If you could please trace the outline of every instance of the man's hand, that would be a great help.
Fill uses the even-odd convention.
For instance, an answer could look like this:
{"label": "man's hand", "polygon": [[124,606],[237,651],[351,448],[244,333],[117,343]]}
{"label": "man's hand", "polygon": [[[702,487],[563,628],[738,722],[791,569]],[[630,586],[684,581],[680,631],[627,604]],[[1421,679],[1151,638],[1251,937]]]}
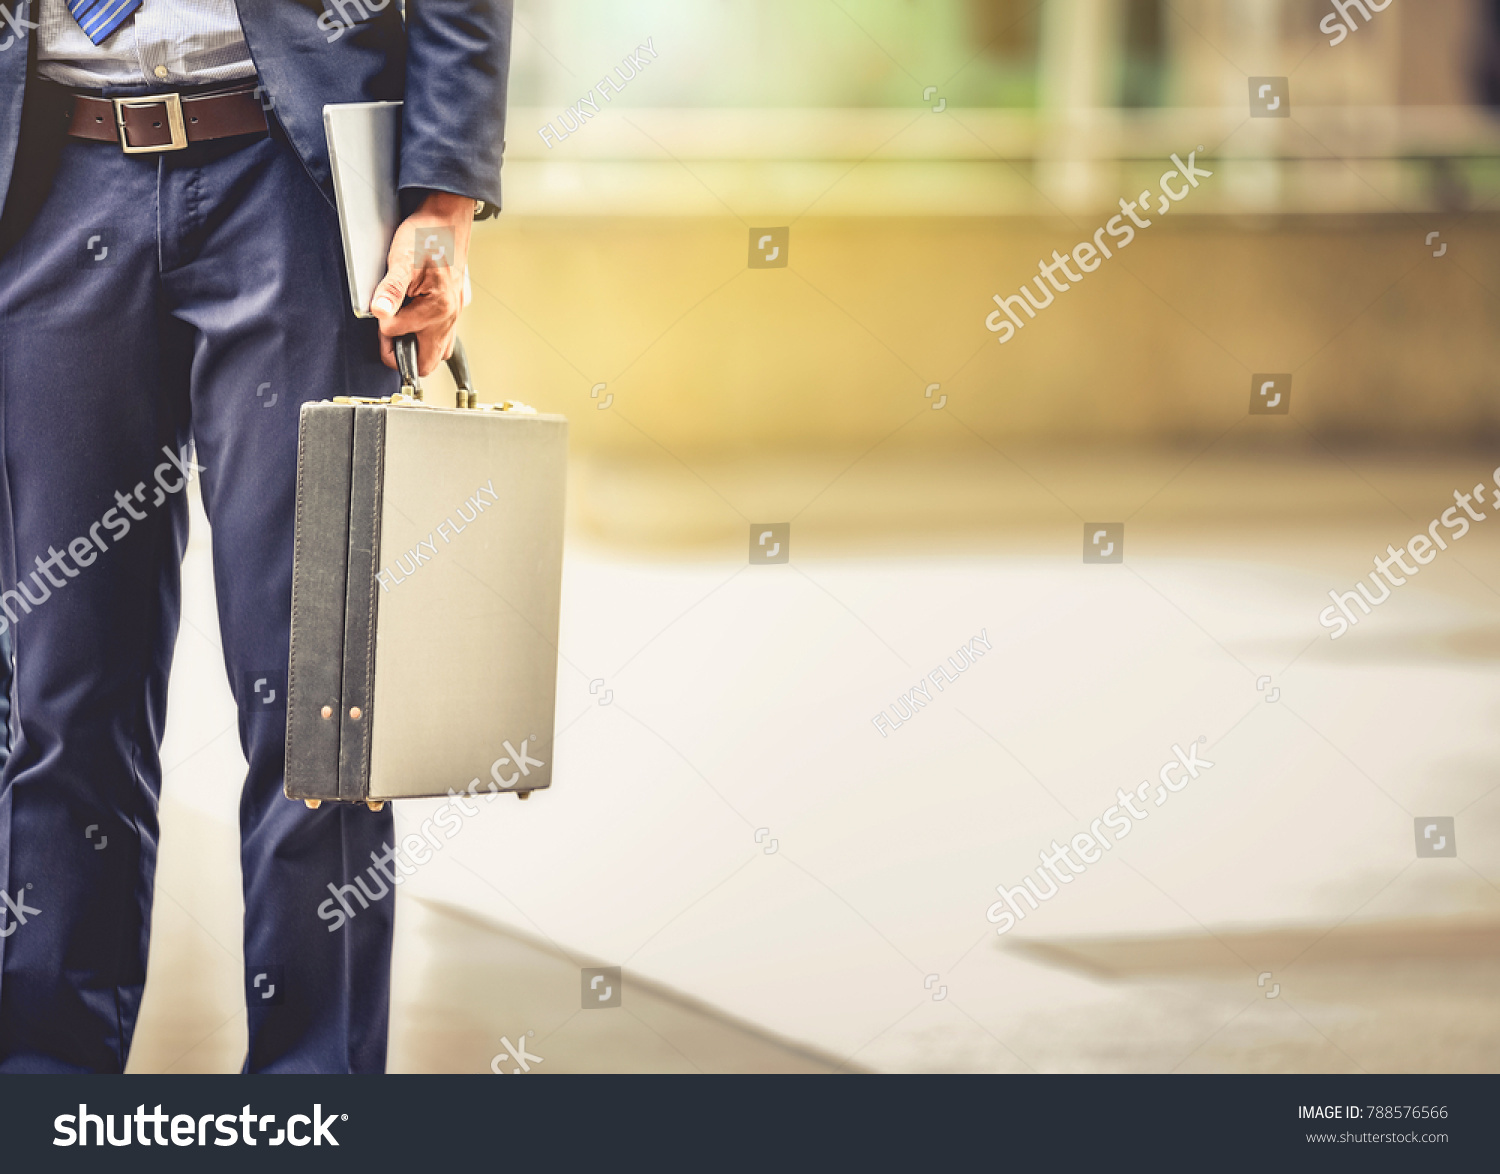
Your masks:
{"label": "man's hand", "polygon": [[394,339],[407,334],[417,334],[420,375],[427,376],[452,353],[459,313],[464,305],[465,276],[475,200],[444,192],[431,192],[397,230],[389,252],[387,274],[376,289],[371,308],[379,323],[382,361],[389,367],[395,368]]}

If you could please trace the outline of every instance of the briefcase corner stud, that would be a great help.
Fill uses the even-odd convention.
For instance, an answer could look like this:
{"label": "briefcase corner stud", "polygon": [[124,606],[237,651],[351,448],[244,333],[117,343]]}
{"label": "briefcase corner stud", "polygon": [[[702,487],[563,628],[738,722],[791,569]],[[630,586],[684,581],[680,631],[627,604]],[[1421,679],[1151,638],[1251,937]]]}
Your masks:
{"label": "briefcase corner stud", "polygon": [[[387,800],[364,800],[365,804],[372,813],[378,813],[383,810]],[[322,805],[324,801],[321,799],[303,799],[302,801],[309,810],[318,810]]]}
{"label": "briefcase corner stud", "polygon": [[528,800],[531,796],[532,792],[531,790],[517,791],[516,793],[519,800]]}

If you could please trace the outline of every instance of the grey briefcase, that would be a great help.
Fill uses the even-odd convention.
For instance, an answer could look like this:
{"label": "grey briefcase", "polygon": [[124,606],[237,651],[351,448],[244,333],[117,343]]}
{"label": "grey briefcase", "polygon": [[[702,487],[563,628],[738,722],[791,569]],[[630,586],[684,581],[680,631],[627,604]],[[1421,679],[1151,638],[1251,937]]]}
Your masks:
{"label": "grey briefcase", "polygon": [[522,798],[551,784],[561,569],[567,420],[512,404],[478,406],[459,346],[450,365],[460,389],[456,409],[426,404],[416,372],[414,338],[396,345],[403,378],[402,393],[382,400],[350,398],[304,404],[300,419],[290,653],[288,669],[285,794],[314,806],[332,800],[380,805],[388,799],[445,796],[451,791],[513,791]]}

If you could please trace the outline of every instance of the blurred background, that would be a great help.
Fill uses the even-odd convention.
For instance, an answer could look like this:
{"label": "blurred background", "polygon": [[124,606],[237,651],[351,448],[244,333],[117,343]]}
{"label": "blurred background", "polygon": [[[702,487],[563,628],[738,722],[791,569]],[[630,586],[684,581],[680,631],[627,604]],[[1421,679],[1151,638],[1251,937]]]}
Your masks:
{"label": "blurred background", "polygon": [[[523,1034],[536,1071],[1491,1071],[1500,1066],[1500,544],[1486,520],[1335,642],[1317,617],[1330,601],[1493,472],[1500,455],[1500,219],[1500,5],[1473,0],[1096,0],[519,0],[501,217],[476,229],[465,334],[485,399],[516,398],[571,418],[571,469],[554,788],[487,808],[400,892],[391,1071],[483,1071]],[[205,521],[196,513],[167,745],[159,892],[147,992],[132,1071],[235,1071],[244,1049],[235,804],[243,764],[217,642]],[[1196,738],[1213,767],[1010,933],[998,937],[985,912],[1007,887]],[[1211,175],[1002,346],[984,319],[1057,251],[1068,253],[1190,151]],[[992,647],[902,724],[895,700],[980,637]],[[621,1006],[591,1006],[584,969],[620,966]],[[1084,562],[1098,523],[1120,526],[1123,563]],[[1265,372],[1287,381],[1289,412],[1251,411]],[[1451,818],[1456,855],[1422,855],[1421,828]],[[755,537],[774,524],[790,560],[766,564]],[[398,828],[419,826],[437,804],[398,803]],[[1257,110],[1254,77],[1285,99],[1271,117]]]}

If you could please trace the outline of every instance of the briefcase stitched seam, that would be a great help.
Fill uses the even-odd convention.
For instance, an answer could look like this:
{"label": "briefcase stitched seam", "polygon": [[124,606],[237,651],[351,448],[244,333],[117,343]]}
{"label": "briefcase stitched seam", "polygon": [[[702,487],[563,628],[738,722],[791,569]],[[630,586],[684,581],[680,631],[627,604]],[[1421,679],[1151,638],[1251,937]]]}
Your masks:
{"label": "briefcase stitched seam", "polygon": [[374,661],[376,633],[377,594],[374,570],[379,562],[380,538],[380,516],[383,497],[385,436],[387,415],[385,410],[377,409],[376,416],[375,470],[374,491],[371,495],[371,555],[370,566],[364,688],[365,713],[361,731],[361,781],[363,794],[368,796],[370,788],[370,769],[373,720]]}
{"label": "briefcase stitched seam", "polygon": [[[343,688],[341,706],[352,707],[340,719],[345,724],[340,746],[339,799],[354,802],[367,798],[368,756],[369,741],[365,733],[369,722],[362,712],[358,719],[348,716],[352,709],[369,707],[373,630],[358,628],[361,621],[359,585],[362,580],[369,591],[374,588],[373,567],[377,556],[380,491],[379,481],[383,474],[384,410],[374,406],[356,406],[353,410],[352,426],[351,475],[348,497],[350,530],[346,544],[347,572],[342,588],[345,620],[341,657]],[[357,511],[362,495],[370,510],[368,518],[360,520]],[[373,599],[364,608],[364,623],[373,623]]]}
{"label": "briefcase stitched seam", "polygon": [[[296,760],[293,754],[297,689],[295,672],[298,620],[298,578],[296,572],[296,553],[302,549],[305,523],[304,501],[308,448],[300,443],[300,428],[294,523],[294,567],[291,598],[287,692],[287,720],[285,750],[285,764],[290,767]],[[284,770],[284,788],[286,783]]]}

